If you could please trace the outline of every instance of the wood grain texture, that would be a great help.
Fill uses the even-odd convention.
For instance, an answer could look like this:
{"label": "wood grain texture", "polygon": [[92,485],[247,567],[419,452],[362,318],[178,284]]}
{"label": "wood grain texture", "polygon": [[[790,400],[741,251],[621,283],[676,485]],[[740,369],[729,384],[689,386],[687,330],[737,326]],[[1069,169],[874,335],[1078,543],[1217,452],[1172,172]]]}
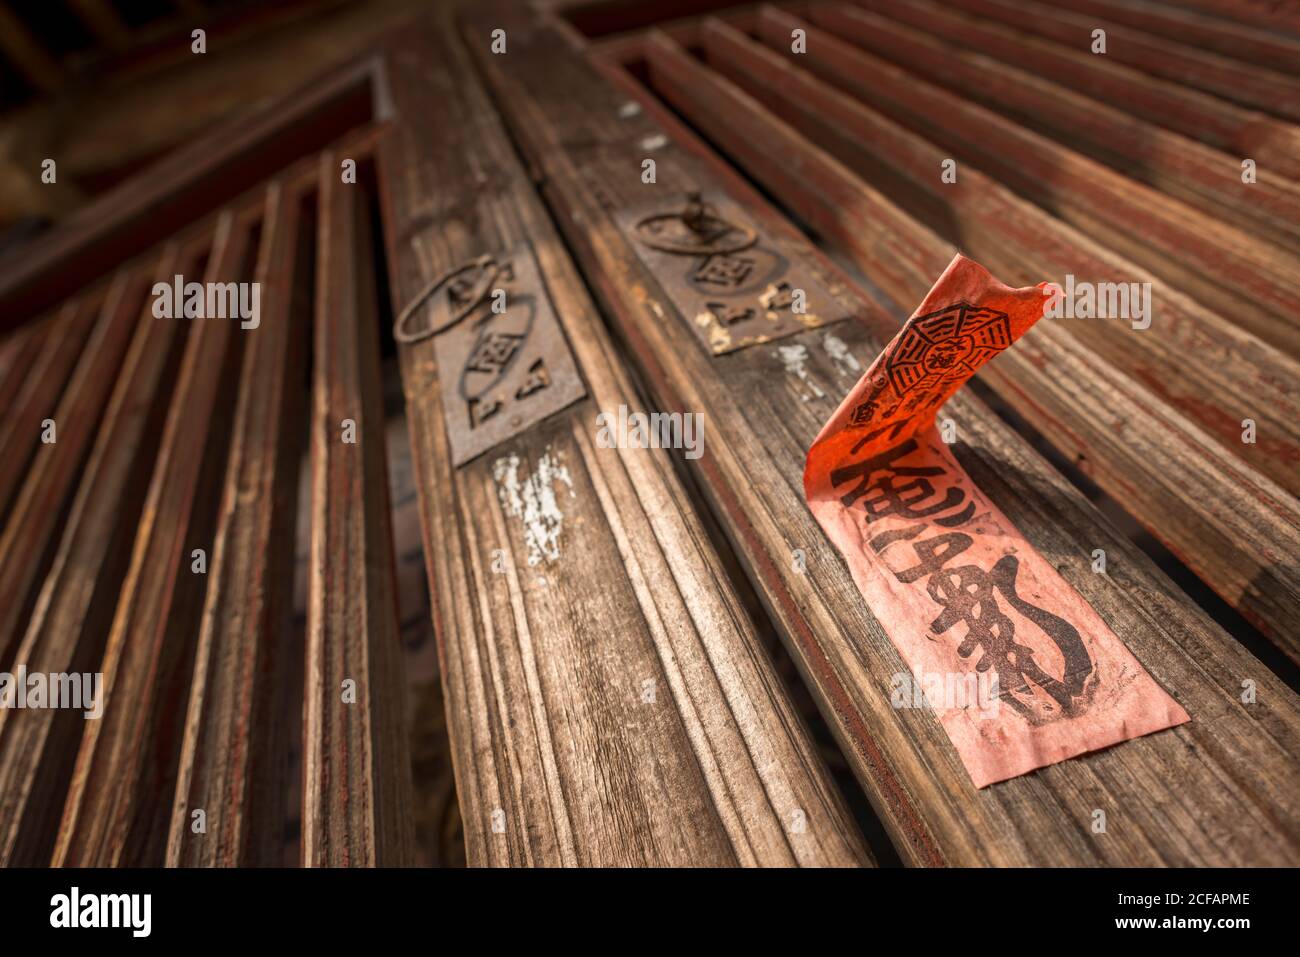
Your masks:
{"label": "wood grain texture", "polygon": [[974,14],[987,17],[1076,50],[1090,50],[1093,30],[1102,28],[1106,35],[1105,58],[1152,76],[1195,89],[1264,113],[1295,121],[1300,119],[1300,85],[1294,77],[1281,74],[1261,65],[1242,63],[1098,16],[1095,11],[1088,15],[1054,9],[1051,5],[1027,0],[946,0]]}
{"label": "wood grain texture", "polygon": [[[1038,38],[1019,24],[1012,32],[1017,42],[1017,54],[1005,58],[1097,100],[1108,103],[1159,127],[1173,130],[1234,155],[1253,157],[1293,179],[1300,175],[1300,127],[1290,122],[1148,74],[1116,62],[1108,55],[1095,55],[1088,49],[1089,36],[1073,46]],[[931,9],[940,9],[927,1],[899,0],[899,5],[872,0],[858,0],[862,5],[878,13],[911,22],[925,29]],[[987,10],[976,9],[987,0],[946,0],[946,5],[959,7],[973,27],[998,22],[987,17]],[[972,35],[962,42],[968,46],[977,42]]]}
{"label": "wood grain texture", "polygon": [[[164,864],[196,646],[209,577],[217,593],[229,595],[212,626],[226,636],[233,630],[278,627],[274,606],[286,586],[275,559],[283,537],[290,536],[275,483],[287,469],[297,476],[298,458],[274,444],[296,433],[300,448],[305,434],[305,353],[308,322],[301,314],[305,290],[293,284],[311,275],[310,261],[299,269],[298,205],[280,206],[293,195],[295,205],[316,180],[314,161],[285,170],[272,192],[256,188],[217,215],[198,222],[178,235],[179,262],[162,274],[198,275],[201,258],[208,261],[205,281],[255,279],[263,284],[261,324],[257,330],[239,330],[238,320],[151,320],[143,325],[127,359],[95,452],[102,460],[85,478],[98,492],[78,524],[90,544],[120,520],[131,566],[103,588],[123,594],[108,634],[102,664],[107,702],[103,719],[88,723],[68,790],[53,858],[55,866],[159,866]],[[271,340],[251,353],[240,390],[237,344],[217,325],[235,325],[234,336]],[[268,211],[274,211],[258,264],[250,266],[250,232]],[[224,508],[227,547],[219,568],[212,546],[218,507]],[[242,414],[243,431],[232,440],[231,423],[240,394],[253,405]],[[241,474],[227,479],[222,462],[237,440]],[[193,547],[207,551],[209,575],[190,573]],[[129,551],[146,490],[150,495],[134,554]],[[223,501],[223,485],[246,489]],[[300,396],[296,417],[286,387]],[[300,325],[296,339],[286,333],[291,320]],[[175,419],[159,449],[168,415]],[[181,408],[197,402],[193,419]],[[285,366],[298,371],[286,380]],[[271,409],[285,414],[282,424]]]}
{"label": "wood grain texture", "polygon": [[[148,271],[142,266],[124,269],[110,286],[102,313],[58,408],[59,440],[35,461],[0,544],[0,642],[12,644],[11,672],[77,674],[87,697],[95,691],[84,682],[96,670],[143,496],[124,483],[141,484],[147,475],[151,444],[139,434],[162,419],[148,408],[128,409],[132,397],[117,375],[128,343],[132,344],[123,372],[138,371],[142,350],[163,345],[153,333],[148,308],[141,308]],[[62,802],[82,732],[96,722],[83,717],[92,707],[80,709],[0,709],[0,865],[42,866],[48,863]],[[166,268],[176,264],[176,249],[167,248],[156,263]]]}
{"label": "wood grain texture", "polygon": [[[1089,282],[1152,282],[1152,328],[1133,330],[1126,320],[1058,320],[1057,325],[1087,342],[1098,355],[1139,381],[1256,470],[1296,495],[1300,488],[1300,364],[1235,324],[1236,311],[1223,317],[1013,193],[971,166],[962,166],[955,183],[940,182],[946,152],[854,100],[829,89],[776,54],[754,45],[720,22],[705,30],[716,51],[727,45],[729,66],[766,100],[779,99],[783,116],[856,169],[874,170],[884,164],[894,176],[886,185],[904,185],[931,205],[931,219],[1003,280],[1017,286],[1047,280],[1065,284],[1067,273]],[[723,112],[736,90],[661,35],[646,46],[656,83],[681,111]],[[1258,443],[1242,442],[1243,418],[1260,423]],[[754,140],[729,139],[722,143],[724,150],[742,150]]]}
{"label": "wood grain texture", "polygon": [[[27,618],[59,540],[62,524],[118,373],[141,312],[149,270],[139,263],[123,268],[111,282],[98,315],[64,389],[49,414],[55,425],[55,443],[38,442],[25,470],[0,535],[0,662],[9,662],[26,630]],[[50,370],[48,366],[37,365],[32,374]],[[150,265],[167,267],[168,261],[155,261]]]}
{"label": "wood grain texture", "polygon": [[[509,58],[480,53],[480,62],[513,125],[573,248],[661,405],[706,410],[714,440],[694,468],[802,672],[906,861],[927,864],[1154,864],[1295,862],[1300,856],[1296,801],[1300,718],[1295,695],[1189,602],[1068,484],[968,392],[948,407],[959,427],[956,453],[979,486],[1119,634],[1148,671],[1193,715],[1191,723],[975,792],[932,713],[890,707],[890,677],[906,669],[806,508],[802,495],[802,467],[807,444],[901,318],[865,300],[876,331],[850,321],[793,338],[806,349],[805,373],[819,389],[786,371],[777,346],[752,348],[710,359],[611,221],[613,209],[645,199],[639,173],[646,140],[663,134],[669,141],[655,150],[659,189],[672,196],[714,182],[751,210],[769,236],[798,241],[790,226],[628,76],[595,72],[576,55],[557,54],[556,35],[522,15],[495,14],[492,20],[509,31]],[[887,269],[929,285],[935,275],[923,246],[885,253],[917,231],[902,214],[883,201],[869,210],[878,220],[863,243],[869,278],[878,282]],[[864,229],[863,199],[833,180],[817,177],[829,214],[816,227],[842,219],[845,229]],[[791,182],[815,175],[780,142],[764,138],[751,128],[749,134]],[[1092,574],[1087,555],[1098,546],[1110,555],[1110,575]],[[1248,707],[1238,697],[1247,677],[1268,690]],[[1095,809],[1107,811],[1107,833],[1091,833]],[[805,550],[806,572],[797,573],[791,549]],[[857,359],[857,371],[843,363],[840,343]],[[764,184],[781,196],[783,184],[772,178]],[[620,110],[631,99],[643,109]]]}
{"label": "wood grain texture", "polygon": [[[0,421],[0,515],[7,515],[24,480],[29,465],[41,443],[42,421],[56,412],[64,388],[76,365],[99,316],[104,289],[100,288],[66,301],[48,321],[48,328],[36,337],[38,348],[28,367],[13,370],[23,379]],[[0,648],[1,664],[4,649]]]}
{"label": "wood grain texture", "polygon": [[[1118,96],[1124,90],[1136,101],[1144,90],[1112,82],[1113,97],[1103,97],[1077,82],[1073,71],[1088,66],[1077,57],[1065,62],[1052,48],[998,24],[962,14],[943,6],[917,0],[900,0],[889,5],[872,7],[873,12],[817,4],[809,9],[814,22],[833,17],[837,34],[881,56],[921,73],[929,80],[1006,113],[1021,122],[1214,215],[1289,243],[1293,247],[1300,245],[1300,187],[1296,180],[1298,169],[1286,159],[1297,155],[1294,148],[1281,144],[1282,161],[1268,154],[1267,141],[1200,143],[1194,131],[1165,129]],[[1241,182],[1241,162],[1246,158],[1257,160],[1259,176],[1254,184]],[[928,42],[913,43],[915,30],[929,35]],[[936,40],[943,41],[943,55],[930,54]],[[915,29],[911,34],[897,28],[902,23]],[[1103,59],[1086,52],[1082,58]]]}
{"label": "wood grain texture", "polygon": [[1183,0],[1183,6],[1193,8],[1215,18],[1219,18],[1242,25],[1248,25],[1269,31],[1284,30],[1293,35],[1300,34],[1300,10],[1291,2],[1278,3],[1273,0]]}
{"label": "wood grain texture", "polygon": [[1181,43],[1222,54],[1242,61],[1293,74],[1300,73],[1300,42],[1276,31],[1239,24],[1169,5],[1141,0],[1054,0],[1055,6],[1121,23],[1152,34],[1168,37]]}
{"label": "wood grain texture", "polygon": [[[534,194],[449,25],[439,24],[391,51],[390,84],[401,121],[381,152],[381,179],[395,307],[408,301],[428,280],[466,259],[527,240],[535,251],[548,293],[588,386],[590,396],[459,469],[450,469],[438,377],[430,340],[402,347],[401,360],[458,787],[470,864],[694,865],[851,865],[870,861],[663,450],[597,448],[594,419],[601,409],[644,408],[552,226]],[[562,516],[553,556],[530,555],[523,524],[510,509],[511,476],[554,501]]]}
{"label": "wood grain texture", "polygon": [[[104,623],[94,625],[106,635],[102,657],[95,666],[103,672],[104,717],[86,724],[62,809],[62,817],[50,861],[55,866],[155,866],[161,863],[160,821],[170,810],[170,790],[157,782],[165,780],[168,746],[164,724],[150,725],[148,705],[158,701],[173,701],[174,688],[160,685],[177,677],[170,667],[174,650],[145,641],[128,642],[129,626],[138,600],[142,558],[132,556],[138,522],[141,518],[179,367],[191,329],[183,320],[156,319],[148,305],[123,366],[78,490],[78,503],[69,519],[66,534],[69,578],[60,584],[54,575],[46,585],[68,595],[96,591],[106,596]],[[187,246],[168,246],[160,276],[192,275],[214,237],[208,233]],[[123,593],[123,608],[117,609],[119,591]],[[134,562],[134,577],[126,577]]]}
{"label": "wood grain texture", "polygon": [[[797,82],[808,111],[827,124],[845,116],[859,117],[852,107],[809,79],[811,73],[944,150],[940,158],[954,157],[993,177],[1104,245],[1163,279],[1173,287],[1294,358],[1300,354],[1300,260],[1295,252],[1221,221],[925,80],[803,21],[767,7],[759,21],[762,38],[774,51],[784,52],[795,70],[782,66],[775,75],[754,70],[757,62],[776,68],[772,58],[754,50],[733,32],[710,31],[707,57],[756,96],[759,87],[774,92],[777,98],[799,100],[781,80]],[[811,49],[807,55],[790,54],[788,38],[795,28],[805,30]],[[906,170],[924,193],[926,182],[938,182],[934,168],[923,165]],[[844,12],[825,7],[824,21],[833,28]],[[927,42],[923,34],[900,27],[918,47]],[[941,43],[926,48],[940,57],[949,55]],[[939,203],[953,199],[945,191],[932,194]]]}
{"label": "wood grain texture", "polygon": [[[140,700],[152,703],[158,695],[173,707],[164,719],[142,725],[150,730],[145,745],[174,751],[179,726],[177,710],[184,708],[170,693],[184,685],[207,577],[190,573],[192,549],[210,541],[212,516],[229,433],[230,407],[238,354],[231,344],[231,321],[203,320],[188,335],[134,543],[128,571],[117,602],[102,664],[106,712],[136,709]],[[219,219],[204,281],[239,281],[252,223],[229,212]],[[128,852],[158,863],[157,840],[165,834],[167,802],[164,790],[145,830]],[[111,786],[122,788],[121,814],[130,822],[159,791],[134,791],[129,775]],[[135,737],[111,738],[113,746],[139,746]],[[162,759],[148,768],[167,775],[167,761]]]}
{"label": "wood grain texture", "polygon": [[[303,262],[299,261],[301,194],[277,180],[266,187],[255,279],[261,285],[264,306],[257,329],[242,329],[235,320],[208,320],[226,326],[223,347],[238,356],[237,337],[245,340],[215,533],[210,543],[206,593],[196,647],[167,844],[167,866],[227,866],[275,864],[280,860],[287,800],[289,669],[295,666],[290,629],[294,518],[305,421],[306,304]],[[203,809],[207,831],[194,831],[192,811]]]}
{"label": "wood grain texture", "polygon": [[[369,207],[360,196],[362,185],[340,183],[340,155],[326,150],[319,163],[319,217],[311,446],[311,522],[304,719],[303,864],[310,866],[407,866],[413,861],[411,770],[405,714],[384,433],[384,415],[379,353],[379,317]],[[355,423],[355,443],[344,442],[343,422]],[[352,682],[351,700],[344,698],[347,682]]]}
{"label": "wood grain texture", "polygon": [[[982,377],[1003,387],[1008,400],[1039,410],[1028,382],[1038,382],[1054,412],[1028,418],[1070,456],[1086,455],[1092,476],[1155,534],[1295,657],[1300,657],[1296,633],[1300,572],[1300,511],[1294,500],[1295,472],[1281,461],[1238,453],[1241,426],[1224,406],[1214,413],[1209,395],[1187,405],[1215,375],[1194,359],[1188,337],[1220,343],[1220,351],[1196,350],[1221,361],[1223,343],[1236,338],[1234,371],[1218,378],[1226,405],[1242,401],[1251,390],[1233,375],[1280,383],[1300,382],[1297,365],[1163,287],[1153,293],[1160,319],[1149,330],[1096,331],[1100,322],[1044,321],[1026,341],[1043,344],[1034,368],[1005,378],[1002,369],[1030,364],[1031,354],[1019,349]],[[857,169],[874,173],[875,186],[895,197],[933,201],[930,220],[951,219],[965,249],[1014,285],[1036,282],[1044,275],[1063,282],[1062,270],[1080,268],[1087,275],[1124,276],[1134,269],[1034,210],[1035,226],[1018,221],[1026,207],[972,168],[963,168],[956,183],[929,190],[918,170],[939,171],[943,153],[792,68],[774,53],[753,47],[734,31],[714,22],[703,31],[706,50],[734,51],[726,61],[796,124],[800,133],[663,38],[654,38],[647,49],[655,86],[700,126],[716,131],[729,153],[798,204],[804,216],[849,249],[866,254],[863,264],[897,305],[920,302],[931,280],[908,269],[919,252],[936,276],[956,250],[892,211],[869,222],[896,221],[893,248],[876,226],[848,222],[846,210],[865,217],[887,206],[882,195],[814,145],[822,143]],[[792,181],[757,143],[782,142],[812,177]],[[1225,517],[1216,489],[1245,487],[1251,518]],[[1064,363],[1071,367],[1068,380],[1057,383],[1038,374],[1043,368]],[[1237,431],[1211,437],[1207,427],[1215,420]],[[881,275],[880,263],[901,256],[900,268]],[[1244,406],[1240,415],[1279,400],[1272,396]],[[1181,375],[1189,378],[1168,388],[1151,385]],[[865,140],[874,144],[870,158],[855,145]],[[853,202],[827,204],[836,192]],[[1253,373],[1252,359],[1262,353],[1265,358]],[[1117,417],[1116,395],[1126,397]],[[1025,237],[1037,236],[1037,249]]]}

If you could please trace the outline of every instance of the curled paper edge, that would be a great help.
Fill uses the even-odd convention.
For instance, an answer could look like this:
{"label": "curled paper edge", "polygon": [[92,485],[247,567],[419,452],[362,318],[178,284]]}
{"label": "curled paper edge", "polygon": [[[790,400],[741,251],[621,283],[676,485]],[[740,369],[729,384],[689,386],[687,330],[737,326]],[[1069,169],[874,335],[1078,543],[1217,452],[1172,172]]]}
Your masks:
{"label": "curled paper edge", "polygon": [[[982,365],[1013,344],[1043,315],[1048,283],[1014,289],[998,281],[979,264],[958,253],[914,313],[836,409],[811,446],[804,467],[805,496],[811,511],[846,561],[861,594],[913,674],[996,672],[1012,686],[1000,689],[1001,717],[987,720],[965,708],[949,709],[938,717],[978,789],[1075,756],[1189,721],[1187,713],[1156,683],[1100,616],[975,486],[940,438],[934,422],[940,408]],[[931,520],[927,489],[967,508]],[[1013,635],[1012,649],[1031,641],[1036,653],[1005,652],[1002,632]],[[961,592],[982,589],[974,601]],[[1038,656],[1058,667],[1036,665]],[[911,577],[920,568],[929,580]],[[1041,684],[1024,676],[1038,673]]]}

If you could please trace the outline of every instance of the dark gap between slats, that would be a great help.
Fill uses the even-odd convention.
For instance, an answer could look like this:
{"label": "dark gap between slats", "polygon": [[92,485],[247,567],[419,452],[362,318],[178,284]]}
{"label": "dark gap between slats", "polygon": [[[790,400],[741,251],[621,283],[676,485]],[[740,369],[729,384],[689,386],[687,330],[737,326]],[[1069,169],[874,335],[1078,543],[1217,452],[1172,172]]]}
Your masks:
{"label": "dark gap between slats", "polygon": [[561,15],[575,28],[587,38],[605,37],[612,34],[661,26],[669,21],[696,17],[712,13],[721,13],[737,7],[749,5],[750,0],[632,0],[620,3],[592,3],[575,6],[563,11]]}
{"label": "dark gap between slats", "polygon": [[[144,761],[152,777],[148,786],[138,789],[123,860],[135,866],[161,866],[164,862],[198,641],[209,575],[178,574],[176,591],[155,679],[159,690],[149,725]],[[228,353],[210,427],[187,541],[211,543],[215,537],[234,425],[239,376],[245,351],[243,337],[236,333]],[[249,241],[235,281],[252,282],[263,228],[260,220],[250,231]],[[170,411],[176,400],[170,388],[160,393]],[[186,320],[189,337],[199,332],[194,321]],[[186,545],[183,561],[187,572],[190,546]],[[203,272],[193,274],[206,278],[206,256]]]}
{"label": "dark gap between slats", "polygon": [[154,21],[166,17],[176,9],[166,0],[116,0],[110,3],[128,27],[141,27]]}
{"label": "dark gap between slats", "polygon": [[462,867],[466,865],[463,831],[451,761],[452,749],[447,725],[419,516],[417,492],[396,343],[392,334],[393,308],[376,169],[372,158],[358,165],[358,187],[363,190],[363,211],[370,216],[371,254],[374,260],[384,394],[385,434],[403,670],[407,695],[407,727],[412,767],[416,846],[412,855],[418,865],[430,867]]}
{"label": "dark gap between slats", "polygon": [[[300,441],[298,494],[295,519],[295,556],[292,589],[292,610],[288,648],[283,650],[295,664],[284,671],[293,683],[277,696],[277,705],[285,709],[279,716],[287,730],[286,813],[283,832],[282,865],[290,867],[300,866],[301,858],[304,753],[303,734],[307,594],[309,566],[311,503],[310,442],[310,415],[304,413]],[[299,388],[303,394],[303,410],[310,409],[314,351],[312,344],[316,296],[318,194],[313,187],[302,195],[294,264],[295,283],[289,317],[291,324],[304,341]]]}
{"label": "dark gap between slats", "polygon": [[[81,670],[98,670],[130,563],[136,535],[155,468],[174,390],[193,323],[185,323],[171,342],[138,443],[130,452],[130,472],[117,506],[116,527],[112,545],[96,577],[96,594],[88,615],[87,634],[93,634],[95,667]],[[141,856],[125,856],[126,864],[161,865],[172,794],[170,790],[149,808],[136,815],[127,847]],[[175,704],[175,696],[188,696],[189,672],[183,665],[178,673],[168,667],[176,659],[169,657],[159,665],[160,680],[165,681],[169,675],[177,674],[176,687],[165,700],[163,714],[183,714],[185,701]],[[177,265],[191,275],[204,276],[211,250],[204,248],[189,264],[182,262]],[[151,828],[157,832],[153,839],[144,834]],[[149,856],[151,846],[157,853]]]}

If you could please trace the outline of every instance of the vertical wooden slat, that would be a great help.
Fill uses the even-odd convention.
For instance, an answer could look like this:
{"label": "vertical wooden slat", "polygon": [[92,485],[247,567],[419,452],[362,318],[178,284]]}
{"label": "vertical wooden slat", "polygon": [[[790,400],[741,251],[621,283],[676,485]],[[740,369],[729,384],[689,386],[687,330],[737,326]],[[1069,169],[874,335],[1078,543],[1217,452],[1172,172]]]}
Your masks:
{"label": "vertical wooden slat", "polygon": [[[37,446],[0,537],[0,663],[8,661],[25,629],[24,615],[30,610],[35,591],[58,539],[60,525],[69,500],[76,489],[82,464],[93,443],[105,404],[114,387],[120,365],[139,319],[149,276],[144,267],[132,265],[121,270],[111,283],[95,326],[52,416],[57,441]],[[164,276],[174,263],[174,251],[169,250],[153,268],[162,267]]]}
{"label": "vertical wooden slat", "polygon": [[[290,686],[293,540],[305,400],[304,369],[306,327],[300,326],[302,265],[297,256],[302,195],[281,181],[268,186],[256,274],[264,308],[256,329],[233,328],[229,334],[248,337],[215,538],[210,554],[209,581],[197,648],[168,839],[168,866],[229,866],[279,863],[286,803],[287,743],[284,703]],[[206,814],[206,832],[193,828],[195,809]]]}
{"label": "vertical wooden slat", "polygon": [[[1161,128],[1118,107],[1084,95],[1067,77],[1052,69],[1050,54],[1026,63],[1019,58],[1023,45],[1017,32],[934,5],[914,8],[905,0],[898,0],[881,17],[855,6],[811,5],[808,17],[840,38],[994,110],[1112,166],[1135,180],[1145,182],[1206,212],[1271,240],[1275,239],[1300,247],[1300,190],[1293,178],[1297,169],[1280,168],[1246,147],[1232,151],[1210,147],[1184,134]],[[1243,183],[1240,175],[1242,158],[1258,160],[1258,182]]]}
{"label": "vertical wooden slat", "polygon": [[[311,531],[304,723],[303,863],[309,866],[407,865],[412,861],[411,779],[399,661],[400,649],[386,467],[377,303],[370,228],[357,185],[340,183],[340,155],[327,151],[320,160],[317,286],[311,439]],[[355,422],[355,442],[344,442],[343,420]],[[345,681],[352,686],[350,701],[344,698]]]}
{"label": "vertical wooden slat", "polygon": [[[168,668],[139,653],[116,683],[126,631],[112,628],[100,667],[104,674],[104,717],[86,725],[71,780],[52,857],[53,866],[108,866],[157,864],[161,858],[148,856],[148,841],[128,839],[133,820],[149,828],[148,815],[158,813],[158,806],[137,796],[140,755],[152,753],[151,727],[138,721],[137,702],[129,693],[130,682],[167,681]],[[171,398],[171,393],[190,328],[185,320],[146,317],[138,328],[82,484],[95,491],[84,510],[68,522],[87,558],[76,565],[94,570],[100,555],[112,545],[114,521],[122,531],[117,546],[128,560]],[[207,238],[166,254],[158,279],[169,279],[173,274],[192,275]],[[113,578],[107,586],[116,593],[121,579]],[[163,814],[170,805],[169,793],[162,800]]]}
{"label": "vertical wooden slat", "polygon": [[1215,51],[1248,63],[1255,63],[1294,74],[1300,72],[1300,42],[1279,32],[1241,25],[1162,3],[1149,3],[1144,0],[1053,0],[1055,6],[1081,13],[1104,17],[1156,35],[1169,37],[1192,46]]}
{"label": "vertical wooden slat", "polygon": [[[1300,354],[1300,269],[1291,251],[1214,218],[1006,118],[929,82],[803,21],[768,8],[759,19],[759,32],[772,51],[786,54],[787,64],[776,64],[770,51],[753,49],[734,32],[715,30],[705,34],[713,41],[709,57],[727,75],[751,89],[773,89],[776,102],[802,99],[782,83],[791,78],[801,89],[810,114],[833,126],[849,106],[809,79],[810,73],[843,91],[1001,181],[1110,248],[1132,259],[1205,305],[1296,358]],[[814,52],[807,56],[788,53],[791,30],[803,28]],[[942,56],[942,44],[931,48]]]}
{"label": "vertical wooden slat", "polygon": [[[155,326],[156,335],[176,334],[189,325],[175,387],[165,402],[166,418],[127,572],[108,636],[102,663],[105,718],[90,728],[79,758],[56,859],[99,864],[161,864],[171,802],[171,783],[198,620],[207,577],[192,573],[191,550],[203,547],[211,557],[212,501],[224,459],[237,357],[237,319],[172,319]],[[203,281],[228,282],[240,280],[252,222],[228,210],[219,216]],[[141,375],[142,385],[159,372],[152,365]]]}
{"label": "vertical wooden slat", "polygon": [[1045,4],[1024,0],[948,0],[967,10],[1075,49],[1089,51],[1094,29],[1103,29],[1106,35],[1105,58],[1151,75],[1293,121],[1300,119],[1300,85],[1294,78],[1255,64],[1241,63],[1195,47],[1172,42],[1159,35],[1136,30],[1110,20],[1100,19],[1096,13],[1086,15],[1053,9]]}
{"label": "vertical wooden slat", "polygon": [[[93,441],[59,545],[15,661],[34,672],[99,672],[99,653],[110,624],[144,499],[144,491],[165,412],[167,392],[179,353],[175,345],[184,335],[176,320],[154,319],[148,302],[141,308],[137,297],[123,297],[112,318],[113,336],[97,336],[84,362],[95,375],[77,375],[83,387],[68,392],[69,409],[64,426],[71,441]],[[80,711],[0,711],[0,863],[47,865],[58,814],[82,729],[94,734],[103,719],[84,721]],[[34,535],[54,533],[44,509],[30,501],[11,527],[27,527],[22,542],[7,534],[0,551],[5,557],[4,592],[16,596],[25,579],[12,577],[10,569],[27,563]],[[60,468],[34,472],[35,479],[48,472],[52,487],[72,481],[76,466],[65,461]],[[110,356],[96,357],[96,350],[116,351],[134,326],[134,333],[119,376]],[[179,260],[176,246],[167,247],[157,263],[162,275],[169,275]],[[14,625],[10,608],[2,607],[6,629]],[[103,421],[98,420],[99,404],[104,404]],[[98,364],[113,365],[111,370],[93,368]],[[73,414],[82,421],[74,432]]]}
{"label": "vertical wooden slat", "polygon": [[924,0],[860,0],[863,6],[883,16],[906,22],[929,32],[939,32],[943,23],[961,22],[955,34],[945,25],[941,32],[966,47],[1000,59],[1145,120],[1145,124],[1176,131],[1240,158],[1253,157],[1261,166],[1295,178],[1300,172],[1300,126],[1251,110],[1110,61],[1110,56],[1091,54],[1084,37],[1075,48],[1034,37],[1019,27],[1012,32],[983,17],[955,13],[946,6]]}
{"label": "vertical wooden slat", "polygon": [[1193,8],[1215,18],[1221,18],[1231,23],[1249,24],[1260,29],[1284,31],[1292,35],[1300,35],[1300,11],[1294,2],[1274,0],[1182,0],[1182,5]]}
{"label": "vertical wooden slat", "polygon": [[27,369],[14,369],[14,374],[22,376],[22,384],[0,420],[0,515],[7,514],[15,494],[24,480],[32,455],[40,444],[41,422],[55,411],[64,387],[83,350],[99,311],[101,294],[91,293],[66,302],[38,334],[39,348]]}

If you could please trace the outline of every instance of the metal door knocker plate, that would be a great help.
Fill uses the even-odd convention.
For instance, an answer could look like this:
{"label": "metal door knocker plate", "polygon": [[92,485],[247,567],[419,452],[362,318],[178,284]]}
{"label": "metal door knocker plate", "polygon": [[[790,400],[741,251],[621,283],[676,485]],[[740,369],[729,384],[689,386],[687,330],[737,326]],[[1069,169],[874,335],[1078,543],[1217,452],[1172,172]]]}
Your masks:
{"label": "metal door knocker plate", "polygon": [[584,396],[585,390],[529,245],[524,243],[507,252],[481,255],[446,272],[427,285],[401,312],[394,323],[394,338],[405,345],[433,338],[444,417],[454,465],[459,466]]}
{"label": "metal door knocker plate", "polygon": [[838,282],[820,272],[800,254],[764,239],[742,208],[720,192],[706,201],[698,192],[672,203],[626,209],[615,215],[621,229],[631,238],[634,250],[706,348],[715,355],[770,341],[843,319],[854,313]]}

